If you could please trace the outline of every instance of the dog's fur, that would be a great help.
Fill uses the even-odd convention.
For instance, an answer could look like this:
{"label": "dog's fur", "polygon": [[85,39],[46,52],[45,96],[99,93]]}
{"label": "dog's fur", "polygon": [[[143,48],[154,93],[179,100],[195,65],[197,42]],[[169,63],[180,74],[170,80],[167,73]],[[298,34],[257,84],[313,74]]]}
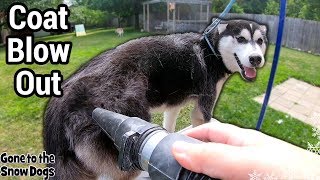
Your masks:
{"label": "dog's fur", "polygon": [[[56,155],[56,179],[95,179],[102,176],[108,179],[129,179],[135,177],[139,172],[135,171],[129,172],[122,172],[117,166],[117,151],[111,140],[107,136],[91,118],[91,114],[94,108],[99,107],[127,115],[139,117],[150,122],[151,117],[150,111],[162,107],[166,110],[164,126],[172,132],[174,129],[175,121],[181,107],[190,100],[195,102],[195,108],[192,114],[192,124],[195,126],[209,121],[212,116],[212,110],[224,83],[231,73],[240,72],[245,79],[250,80],[255,77],[247,77],[242,66],[249,67],[261,67],[264,62],[263,56],[266,49],[265,27],[249,21],[228,21],[223,23],[209,35],[210,40],[219,56],[214,56],[200,33],[177,34],[162,36],[146,37],[130,41],[112,50],[107,51],[94,58],[63,83],[63,98],[52,98],[47,107],[44,123],[44,144],[46,152]],[[259,63],[250,64],[252,54],[262,56]],[[240,39],[240,35],[247,39],[247,44]],[[257,44],[258,39],[263,41],[263,44]],[[236,55],[241,64],[237,64]]]}
{"label": "dog's fur", "polygon": [[119,35],[117,36],[122,37],[124,34],[124,29],[122,28],[118,28],[114,31]]}

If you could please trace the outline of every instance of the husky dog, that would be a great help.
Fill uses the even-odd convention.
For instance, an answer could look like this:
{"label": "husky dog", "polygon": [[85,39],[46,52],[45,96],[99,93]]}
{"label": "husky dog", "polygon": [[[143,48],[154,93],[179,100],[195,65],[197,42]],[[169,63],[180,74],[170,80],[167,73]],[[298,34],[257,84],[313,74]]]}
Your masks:
{"label": "husky dog", "polygon": [[194,101],[195,107],[191,116],[193,127],[211,120],[213,108],[225,81],[233,73],[239,72],[244,80],[253,81],[256,77],[256,68],[262,67],[265,61],[264,56],[267,46],[266,27],[250,21],[238,20],[232,20],[223,22],[208,35],[210,43],[214,48],[216,54],[215,56],[202,35],[197,33],[190,33],[148,37],[132,40],[113,49],[105,52],[90,61],[64,82],[62,88],[64,92],[63,97],[51,99],[46,109],[44,124],[44,147],[47,152],[56,155],[56,163],[52,165],[56,171],[56,179],[95,179],[99,178],[112,179],[130,179],[136,177],[140,171],[121,172],[117,165],[117,158],[118,152],[112,142],[90,116],[95,107],[99,107],[133,117],[138,117],[150,122],[151,117],[150,111],[160,109],[164,110],[164,127],[170,131],[174,131],[176,119],[182,106],[189,101]]}
{"label": "husky dog", "polygon": [[122,28],[118,28],[114,31],[119,35],[117,36],[122,37],[124,33],[124,29]]}

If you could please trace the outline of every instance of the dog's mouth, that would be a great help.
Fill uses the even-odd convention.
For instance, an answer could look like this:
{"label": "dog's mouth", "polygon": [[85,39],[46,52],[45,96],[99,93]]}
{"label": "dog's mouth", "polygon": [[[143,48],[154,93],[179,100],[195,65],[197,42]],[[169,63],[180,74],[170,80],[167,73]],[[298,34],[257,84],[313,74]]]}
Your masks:
{"label": "dog's mouth", "polygon": [[238,64],[241,69],[241,73],[240,73],[243,78],[248,81],[253,81],[255,80],[257,75],[256,70],[254,67],[247,67],[242,64],[239,59],[236,53],[234,53],[234,56]]}

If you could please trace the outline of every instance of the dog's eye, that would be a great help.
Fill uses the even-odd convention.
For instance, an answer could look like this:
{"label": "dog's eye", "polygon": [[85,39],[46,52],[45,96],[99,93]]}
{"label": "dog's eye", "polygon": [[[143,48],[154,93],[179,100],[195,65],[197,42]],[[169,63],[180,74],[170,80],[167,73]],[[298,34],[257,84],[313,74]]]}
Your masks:
{"label": "dog's eye", "polygon": [[239,44],[240,43],[246,43],[248,41],[242,36],[236,38]]}
{"label": "dog's eye", "polygon": [[263,41],[262,37],[261,39],[260,37],[257,41],[258,44],[261,45],[262,45]]}

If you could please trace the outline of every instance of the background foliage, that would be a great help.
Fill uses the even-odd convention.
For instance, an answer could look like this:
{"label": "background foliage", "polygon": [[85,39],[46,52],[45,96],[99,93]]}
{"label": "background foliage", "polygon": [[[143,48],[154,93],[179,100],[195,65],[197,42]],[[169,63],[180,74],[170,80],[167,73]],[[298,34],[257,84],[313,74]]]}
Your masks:
{"label": "background foliage", "polygon": [[[288,0],[287,10],[287,14],[289,17],[293,17],[305,19],[314,20],[320,21],[320,1],[318,0]],[[279,8],[277,8],[279,3],[279,0],[268,0],[267,5],[264,12],[265,14],[269,14],[274,15],[279,13]]]}
{"label": "background foliage", "polygon": [[[7,7],[14,2],[21,2],[26,4],[30,8],[44,9],[50,7],[55,7],[61,3],[66,3],[70,6],[71,12],[70,22],[75,24],[82,23],[89,27],[100,27],[107,26],[109,21],[114,18],[117,18],[119,27],[125,26],[124,22],[129,18],[134,16],[135,20],[135,24],[134,25],[136,29],[140,29],[139,22],[139,14],[142,14],[142,3],[147,0],[20,0],[16,1],[12,0],[1,0],[0,7],[0,19],[4,17]],[[279,12],[279,0],[237,0],[230,12],[237,13],[265,14],[272,15],[277,15]],[[288,0],[287,9],[287,16],[292,17],[320,21],[320,0]],[[217,13],[222,12],[229,1],[223,0],[212,0],[212,12]],[[5,24],[0,22],[0,28]]]}
{"label": "background foliage", "polygon": [[[279,6],[280,0],[237,0],[236,3],[231,10],[231,12],[236,13],[262,14],[273,15],[279,15]],[[320,21],[320,0],[287,0],[287,16],[290,17],[300,18],[304,19]],[[225,7],[229,1],[223,0],[213,0],[213,9],[212,7],[213,12],[222,12]]]}
{"label": "background foliage", "polygon": [[99,10],[95,10],[91,9],[86,6],[81,5],[79,6],[74,6],[70,7],[70,11],[72,12],[70,16],[69,21],[74,24],[85,24],[87,28],[88,27],[101,27],[106,26],[108,21],[111,19],[111,15],[107,12]]}

